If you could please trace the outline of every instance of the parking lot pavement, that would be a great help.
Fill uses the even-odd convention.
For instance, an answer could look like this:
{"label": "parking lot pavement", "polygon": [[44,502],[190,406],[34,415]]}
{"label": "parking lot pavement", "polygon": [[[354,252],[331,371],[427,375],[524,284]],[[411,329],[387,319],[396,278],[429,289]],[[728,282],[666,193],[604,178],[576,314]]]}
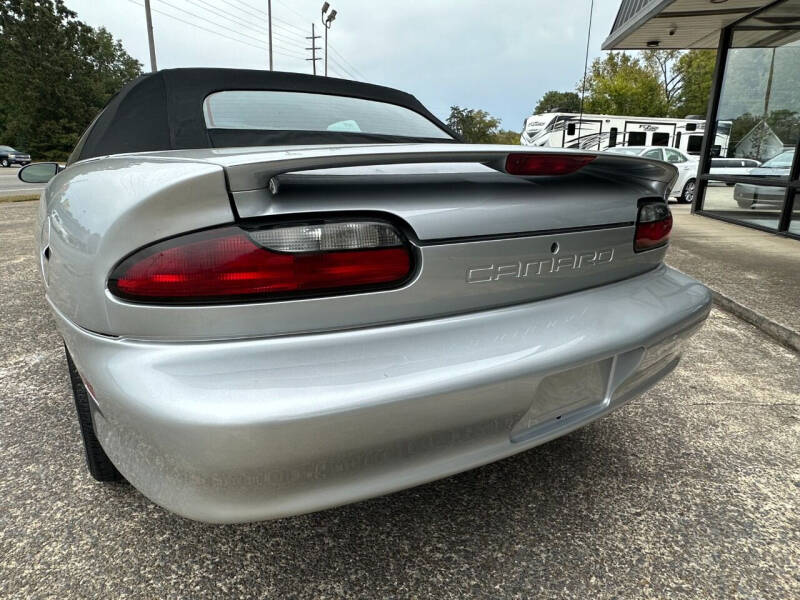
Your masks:
{"label": "parking lot pavement", "polygon": [[31,240],[35,203],[0,204],[0,335],[3,351],[0,366],[0,451],[0,597],[92,597],[115,598],[241,597],[630,598],[798,598],[800,593],[800,358],[734,317],[715,310],[705,328],[694,339],[680,367],[666,382],[618,412],[570,435],[515,457],[411,490],[315,514],[269,522],[236,526],[212,526],[183,520],[154,505],[128,486],[93,483],[84,467],[61,346],[42,297]]}
{"label": "parking lot pavement", "polygon": [[13,166],[10,168],[4,168],[0,167],[0,199],[5,196],[15,196],[32,193],[36,194],[41,192],[45,186],[40,184],[28,184],[20,181],[18,177],[19,167]]}

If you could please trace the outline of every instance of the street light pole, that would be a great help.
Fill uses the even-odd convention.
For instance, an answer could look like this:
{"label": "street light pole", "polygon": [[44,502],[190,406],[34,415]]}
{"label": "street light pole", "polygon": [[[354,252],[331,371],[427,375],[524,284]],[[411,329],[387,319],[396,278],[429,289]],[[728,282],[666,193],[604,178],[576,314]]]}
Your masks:
{"label": "street light pole", "polygon": [[328,31],[331,27],[334,20],[337,14],[337,10],[332,10],[327,17],[325,16],[330,6],[329,2],[324,2],[321,11],[321,19],[322,23],[325,28],[325,51],[324,74],[327,78],[328,74]]}
{"label": "street light pole", "polygon": [[145,11],[146,15],[146,22],[148,35],[149,51],[150,56],[151,72],[157,72],[157,67],[156,56],[154,44],[154,39],[152,21],[150,4],[150,0],[144,0]]}
{"label": "street light pole", "polygon": [[271,8],[271,0],[268,0],[268,21],[269,55],[269,70],[272,71],[273,69],[273,54],[272,31]]}

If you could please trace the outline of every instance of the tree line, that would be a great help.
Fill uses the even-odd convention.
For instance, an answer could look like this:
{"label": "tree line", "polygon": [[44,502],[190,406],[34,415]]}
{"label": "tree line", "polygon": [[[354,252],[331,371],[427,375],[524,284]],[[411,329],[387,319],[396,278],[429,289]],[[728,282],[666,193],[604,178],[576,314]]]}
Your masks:
{"label": "tree line", "polygon": [[[103,28],[95,29],[77,19],[77,14],[65,7],[63,0],[4,0],[0,5],[0,55],[4,60],[0,72],[0,143],[29,152],[35,160],[64,160],[92,119],[115,93],[142,72],[142,65],[127,53],[119,41]],[[584,80],[577,82],[576,91],[547,91],[535,106],[534,113],[557,109],[567,112],[578,112],[581,108],[579,91],[585,89],[583,112],[653,117],[705,115],[715,59],[715,51],[648,50],[636,54],[612,52],[594,60]],[[446,123],[468,142],[516,144],[519,140],[519,132],[501,128],[501,121],[484,110],[453,106]]]}
{"label": "tree line", "polygon": [[547,91],[534,108],[534,113],[547,112],[556,108],[563,112],[579,112],[581,108],[581,93],[585,92],[582,110],[586,113],[657,117],[672,117],[683,118],[689,115],[705,116],[716,57],[715,50],[647,50],[636,53],[611,52],[594,60],[587,72],[585,79],[578,81],[575,91]]}
{"label": "tree line", "polygon": [[[582,110],[586,113],[657,117],[685,117],[689,115],[705,117],[717,52],[710,50],[647,50],[636,53],[611,52],[593,61],[584,78],[577,82],[574,91],[551,90],[545,93],[533,109],[534,114],[554,111],[578,113]],[[453,106],[447,124],[470,143],[519,143],[519,132],[500,129],[500,120],[483,111]],[[581,106],[582,92],[585,100]]]}
{"label": "tree line", "polygon": [[8,145],[30,153],[34,160],[65,160],[85,129],[110,98],[128,82],[141,74],[142,65],[128,54],[117,40],[103,28],[95,29],[77,19],[77,14],[66,8],[62,0],[3,0],[0,4],[0,53],[3,63],[0,73],[0,144]]}

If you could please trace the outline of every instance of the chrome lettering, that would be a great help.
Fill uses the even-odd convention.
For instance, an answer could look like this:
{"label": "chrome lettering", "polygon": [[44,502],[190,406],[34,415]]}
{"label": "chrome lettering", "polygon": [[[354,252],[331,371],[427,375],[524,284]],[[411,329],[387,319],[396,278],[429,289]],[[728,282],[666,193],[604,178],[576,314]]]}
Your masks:
{"label": "chrome lettering", "polygon": [[544,277],[549,274],[570,271],[578,271],[582,269],[594,268],[612,263],[615,255],[614,248],[605,248],[593,251],[574,254],[566,254],[545,259],[521,260],[512,263],[498,264],[468,268],[466,272],[466,283],[486,283],[501,280],[522,279],[540,277]]}

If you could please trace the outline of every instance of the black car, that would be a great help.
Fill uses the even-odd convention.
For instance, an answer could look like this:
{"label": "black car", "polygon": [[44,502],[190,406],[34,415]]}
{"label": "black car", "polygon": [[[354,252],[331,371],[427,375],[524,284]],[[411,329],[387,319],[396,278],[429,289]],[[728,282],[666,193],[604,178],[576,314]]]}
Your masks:
{"label": "black car", "polygon": [[24,166],[31,162],[31,159],[29,154],[18,151],[9,146],[0,145],[0,165],[3,167],[9,167],[14,164],[18,164]]}

